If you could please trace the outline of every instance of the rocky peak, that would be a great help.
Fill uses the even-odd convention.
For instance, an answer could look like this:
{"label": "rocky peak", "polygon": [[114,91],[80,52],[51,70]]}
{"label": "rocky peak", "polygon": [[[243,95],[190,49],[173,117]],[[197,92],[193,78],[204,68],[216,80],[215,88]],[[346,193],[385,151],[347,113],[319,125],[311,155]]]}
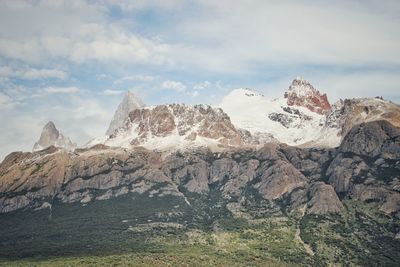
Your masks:
{"label": "rocky peak", "polygon": [[43,128],[40,138],[38,142],[40,144],[46,145],[51,142],[57,140],[60,134],[55,125],[52,121],[49,121]]}
{"label": "rocky peak", "polygon": [[308,108],[310,110],[319,114],[325,114],[332,108],[327,98],[327,94],[322,94],[316,89],[307,81],[300,77],[296,77],[298,78],[294,79],[287,92],[285,92],[284,96],[287,100],[287,104],[290,106],[297,105],[295,106],[300,106]]}
{"label": "rocky peak", "polygon": [[117,108],[112,120],[106,133],[106,135],[111,135],[118,129],[124,126],[126,121],[128,118],[130,112],[134,110],[139,108],[144,107],[144,105],[140,98],[136,96],[133,92],[129,91],[128,91],[124,97],[122,101]]}
{"label": "rocky peak", "polygon": [[53,146],[67,149],[68,150],[72,150],[77,147],[76,146],[69,138],[62,135],[55,125],[52,121],[49,121],[43,128],[38,142],[36,142],[33,148],[33,151],[36,151],[44,149]]}
{"label": "rocky peak", "polygon": [[191,106],[183,104],[170,104],[136,109],[130,112],[125,126],[111,135],[109,139],[105,142],[106,145],[127,147],[134,146],[143,146],[147,148],[154,149],[182,148],[200,145],[221,146],[240,146],[256,142],[249,132],[238,129],[233,125],[228,115],[221,108],[216,108],[206,105],[199,105]]}

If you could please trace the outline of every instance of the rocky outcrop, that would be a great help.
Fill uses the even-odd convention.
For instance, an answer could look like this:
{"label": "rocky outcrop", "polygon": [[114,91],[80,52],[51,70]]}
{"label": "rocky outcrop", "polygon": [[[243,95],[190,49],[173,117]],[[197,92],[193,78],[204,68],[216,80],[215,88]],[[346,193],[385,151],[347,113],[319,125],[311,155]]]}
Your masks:
{"label": "rocky outcrop", "polygon": [[70,159],[69,155],[64,151],[58,151],[51,154],[41,155],[38,153],[13,155],[14,159],[18,159],[11,165],[9,165],[10,157],[0,165],[0,204],[0,211],[5,212],[31,205],[35,202],[41,203],[43,200],[51,199],[59,192],[64,181],[66,169]]}
{"label": "rocky outcrop", "polygon": [[326,184],[322,182],[317,182],[310,188],[309,193],[311,199],[308,203],[308,207],[307,212],[310,214],[322,214],[335,213],[339,213],[343,210],[343,205],[340,201],[334,189],[331,185]]}
{"label": "rocky outcrop", "polygon": [[[360,125],[351,130],[340,147],[336,149],[299,148],[275,143],[269,143],[260,148],[232,148],[221,151],[213,151],[208,148],[187,149],[168,153],[136,147],[130,149],[116,148],[100,145],[71,152],[53,146],[34,153],[15,152],[6,157],[0,166],[0,212],[8,212],[20,209],[39,209],[59,203],[79,203],[86,205],[94,201],[103,201],[129,194],[139,194],[150,198],[172,196],[179,198],[188,205],[204,201],[204,205],[216,205],[220,207],[237,207],[250,201],[264,201],[274,206],[289,210],[298,209],[307,204],[307,213],[312,214],[340,213],[343,209],[340,199],[346,198],[375,203],[381,211],[390,214],[400,213],[399,199],[400,183],[400,158],[397,153],[397,128],[385,122],[378,121]],[[155,134],[161,134],[158,127],[147,130]],[[225,122],[223,113],[216,121]],[[175,131],[180,123],[174,119]],[[163,130],[169,127],[160,126]]]}
{"label": "rocky outcrop", "polygon": [[388,194],[384,203],[381,207],[380,210],[382,210],[384,212],[389,214],[393,213],[398,212],[400,211],[400,194],[398,193],[390,193],[392,194]]}
{"label": "rocky outcrop", "polygon": [[400,175],[400,155],[399,151],[400,143],[400,132],[398,128],[386,121],[372,121],[374,122],[363,123],[352,128],[345,137],[334,158],[330,163],[326,173],[329,182],[340,196],[367,202],[375,202],[381,205],[380,210],[386,213],[393,213],[400,212],[400,207],[398,204],[398,183]]}
{"label": "rocky outcrop", "polygon": [[349,131],[349,132],[345,137],[340,147],[340,152],[349,152],[360,155],[374,157],[381,155],[385,157],[400,158],[400,129],[394,126],[387,121],[375,121],[360,124]]}
{"label": "rocky outcrop", "polygon": [[311,111],[321,114],[326,114],[331,110],[331,106],[327,98],[327,94],[322,94],[317,90],[308,82],[299,76],[298,78],[294,79],[288,90],[284,95],[287,100],[287,104],[290,106],[300,106],[308,108]]}
{"label": "rocky outcrop", "polygon": [[53,146],[69,150],[74,150],[77,146],[77,145],[71,141],[68,137],[66,137],[62,134],[61,134],[52,121],[49,121],[44,127],[41,134],[38,142],[36,142],[33,148],[33,151],[36,151],[48,148],[48,147]]}
{"label": "rocky outcrop", "polygon": [[343,137],[355,126],[362,123],[370,122],[380,120],[386,120],[396,127],[400,127],[400,106],[392,102],[379,98],[361,98],[357,99],[351,99],[339,100],[332,106],[332,110],[327,115],[324,123],[326,128],[333,128],[338,129],[338,134]]}
{"label": "rocky outcrop", "polygon": [[280,160],[278,160],[272,164],[268,162],[262,164],[260,170],[262,173],[260,179],[261,181],[257,184],[255,186],[260,192],[263,198],[270,200],[278,199],[285,194],[292,192],[294,189],[305,186],[307,180],[305,176],[288,162]]}

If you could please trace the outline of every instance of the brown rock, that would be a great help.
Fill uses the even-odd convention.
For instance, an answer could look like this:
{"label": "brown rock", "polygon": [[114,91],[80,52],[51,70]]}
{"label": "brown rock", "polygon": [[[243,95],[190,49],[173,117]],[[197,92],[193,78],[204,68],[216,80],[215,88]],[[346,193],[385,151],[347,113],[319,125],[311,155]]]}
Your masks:
{"label": "brown rock", "polygon": [[309,193],[311,199],[308,203],[308,207],[307,212],[310,214],[318,214],[339,213],[343,210],[343,206],[338,197],[334,189],[331,185],[326,184],[322,182],[317,182],[310,188]]}

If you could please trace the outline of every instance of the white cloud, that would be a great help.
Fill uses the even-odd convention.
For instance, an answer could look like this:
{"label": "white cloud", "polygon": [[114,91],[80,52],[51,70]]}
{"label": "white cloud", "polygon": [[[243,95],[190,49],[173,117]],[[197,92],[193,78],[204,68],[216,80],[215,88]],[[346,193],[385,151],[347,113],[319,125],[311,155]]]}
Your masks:
{"label": "white cloud", "polygon": [[194,98],[198,96],[199,94],[199,92],[197,91],[193,91],[195,92],[192,92],[191,96]]}
{"label": "white cloud", "polygon": [[98,80],[106,80],[111,78],[112,76],[108,74],[97,74],[96,77]]}
{"label": "white cloud", "polygon": [[106,89],[108,90],[104,90],[103,93],[104,95],[108,95],[110,96],[115,95],[119,95],[124,93],[125,91],[120,90],[116,90]]}
{"label": "white cloud", "polygon": [[126,81],[133,81],[148,82],[153,81],[159,78],[157,76],[149,75],[132,75],[130,76],[124,76],[118,79],[113,83],[118,84],[125,82]]}
{"label": "white cloud", "polygon": [[364,1],[363,3],[347,1],[288,1],[238,0],[233,4],[228,0],[204,0],[196,2],[200,6],[198,15],[182,18],[175,28],[169,30],[179,36],[184,36],[184,42],[179,43],[179,48],[172,50],[174,60],[179,63],[186,64],[214,72],[237,73],[246,73],[262,66],[292,66],[316,64],[333,65],[400,64],[400,58],[392,55],[400,55],[400,32],[398,28],[400,17],[396,15],[400,10],[399,1]]}
{"label": "white cloud", "polygon": [[155,39],[137,34],[116,23],[110,23],[107,19],[107,7],[99,1],[91,2],[82,0],[72,1],[60,0],[58,1],[23,1],[24,5],[15,5],[10,1],[0,1],[0,16],[2,20],[0,27],[0,55],[6,58],[30,63],[41,64],[54,60],[62,59],[80,63],[91,61],[109,62],[114,61],[132,64],[136,63],[147,64],[163,64],[169,62],[165,55],[170,49],[169,45]]}
{"label": "white cloud", "polygon": [[1,67],[0,70],[0,77],[7,78],[18,78],[28,80],[44,79],[53,78],[62,79],[62,80],[66,79],[68,75],[63,71],[55,69],[36,69],[32,68],[22,69],[14,69],[10,67],[6,66],[7,67]]}
{"label": "white cloud", "polygon": [[0,107],[4,106],[10,103],[11,99],[6,95],[2,93],[0,93]]}
{"label": "white cloud", "polygon": [[7,78],[12,76],[13,75],[13,71],[12,68],[11,68],[7,66],[2,66],[4,67],[0,67],[0,77],[4,77]]}
{"label": "white cloud", "polygon": [[122,11],[127,11],[138,10],[148,8],[172,9],[175,9],[181,7],[184,2],[185,1],[179,0],[165,0],[161,1],[157,0],[137,0],[133,1],[125,0],[109,0],[105,2],[106,4],[115,5],[120,7]]}
{"label": "white cloud", "polygon": [[41,130],[45,123],[52,119],[56,124],[57,128],[61,129],[64,134],[80,145],[84,144],[93,138],[104,134],[113,114],[114,110],[120,100],[107,97],[102,98],[95,94],[82,91],[84,97],[73,94],[67,94],[60,98],[52,94],[48,94],[42,98],[26,99],[25,102],[16,104],[13,108],[4,110],[0,114],[0,120],[2,124],[0,128],[0,160],[7,154],[13,151],[30,151],[35,141],[39,138]]}
{"label": "white cloud", "polygon": [[43,89],[43,92],[51,94],[59,94],[57,93],[65,94],[76,93],[80,91],[80,89],[76,87],[72,86],[70,87],[47,87]]}
{"label": "white cloud", "polygon": [[196,84],[193,87],[193,89],[198,90],[202,90],[207,88],[212,84],[208,81],[204,81],[204,82]]}
{"label": "white cloud", "polygon": [[186,90],[186,86],[182,83],[178,81],[174,81],[169,80],[165,81],[164,81],[161,86],[162,88],[174,90],[178,92],[182,92]]}
{"label": "white cloud", "polygon": [[67,78],[67,74],[63,71],[54,69],[29,69],[25,71],[20,72],[22,73],[17,72],[16,76],[26,79],[32,80],[37,79],[56,78],[61,79],[63,80]]}

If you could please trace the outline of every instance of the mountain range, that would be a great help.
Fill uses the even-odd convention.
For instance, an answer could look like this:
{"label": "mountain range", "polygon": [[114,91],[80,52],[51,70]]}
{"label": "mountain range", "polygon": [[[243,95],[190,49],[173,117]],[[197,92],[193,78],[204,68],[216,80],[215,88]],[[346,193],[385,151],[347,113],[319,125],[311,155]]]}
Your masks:
{"label": "mountain range", "polygon": [[114,253],[120,250],[137,253],[153,251],[166,253],[172,249],[194,248],[196,253],[235,258],[238,265],[247,265],[250,258],[257,265],[263,266],[269,260],[271,265],[340,266],[396,266],[400,259],[400,105],[381,98],[344,99],[331,104],[328,97],[302,78],[298,76],[281,98],[271,99],[251,89],[236,89],[224,97],[220,104],[214,106],[175,104],[147,106],[131,92],[127,93],[117,109],[105,135],[96,138],[79,148],[59,131],[52,122],[47,123],[32,152],[14,152],[8,155],[0,165],[0,256],[4,258],[42,256],[57,256],[105,253]]}

